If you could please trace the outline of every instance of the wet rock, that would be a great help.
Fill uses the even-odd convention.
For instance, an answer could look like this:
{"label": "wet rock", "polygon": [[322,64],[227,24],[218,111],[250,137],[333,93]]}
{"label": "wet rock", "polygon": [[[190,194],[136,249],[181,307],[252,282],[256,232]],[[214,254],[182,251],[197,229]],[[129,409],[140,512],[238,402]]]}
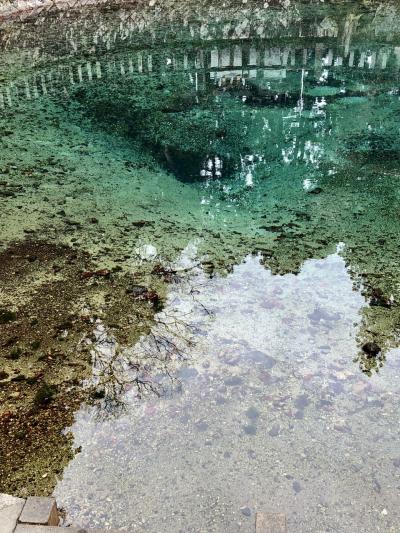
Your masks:
{"label": "wet rock", "polygon": [[224,381],[225,385],[230,386],[236,386],[242,384],[243,380],[240,376],[233,376],[226,378]]}
{"label": "wet rock", "polygon": [[315,195],[319,194],[323,192],[323,189],[320,187],[313,187],[315,188],[310,188],[307,192],[309,193],[307,194],[311,194]]}
{"label": "wet rock", "polygon": [[345,422],[339,422],[335,424],[333,426],[336,432],[337,431],[343,433],[351,434],[352,432],[351,427]]}
{"label": "wet rock", "polygon": [[200,421],[195,424],[196,431],[203,432],[207,430],[209,426],[207,422],[205,421]]}
{"label": "wet rock", "polygon": [[257,428],[255,425],[251,424],[252,425],[241,426],[243,427],[243,431],[248,435],[255,435],[257,432]]}
{"label": "wet rock", "polygon": [[151,221],[141,220],[136,220],[138,221],[133,221],[131,222],[132,226],[141,228],[147,225],[152,225],[152,223]]}
{"label": "wet rock", "polygon": [[45,405],[51,402],[53,399],[55,395],[55,387],[48,384],[44,382],[40,387],[36,393],[34,400],[35,404],[40,405]]}
{"label": "wet rock", "polygon": [[297,409],[302,410],[309,405],[310,401],[307,395],[303,394],[297,397],[295,401],[295,405]]}
{"label": "wet rock", "polygon": [[373,306],[377,306],[381,307],[390,308],[392,305],[392,301],[388,298],[385,297],[381,289],[377,288],[373,288],[370,300],[370,305]]}
{"label": "wet rock", "polygon": [[248,418],[252,420],[256,420],[259,418],[260,414],[260,412],[253,406],[246,410],[245,414]]}
{"label": "wet rock", "polygon": [[139,297],[144,294],[148,291],[148,288],[144,286],[140,285],[132,285],[126,289],[126,293],[129,294],[135,298]]}
{"label": "wet rock", "polygon": [[327,311],[318,307],[317,306],[312,313],[308,314],[308,318],[313,322],[319,323],[321,321],[331,322],[336,321],[340,319],[340,314],[338,313],[330,313]]}
{"label": "wet rock", "polygon": [[292,485],[292,487],[293,489],[296,494],[300,492],[302,490],[302,486],[301,485],[298,481],[294,481]]}
{"label": "wet rock", "polygon": [[361,347],[363,351],[367,356],[369,358],[375,357],[381,352],[381,348],[380,347],[377,343],[373,342],[366,342]]}
{"label": "wet rock", "polygon": [[279,435],[280,430],[280,426],[277,422],[275,425],[274,423],[268,433],[271,437],[275,437]]}
{"label": "wet rock", "polygon": [[243,507],[240,509],[242,514],[247,517],[250,517],[251,515],[251,509],[248,507]]}
{"label": "wet rock", "polygon": [[245,356],[251,361],[261,364],[264,368],[269,369],[271,369],[276,364],[276,360],[275,359],[264,352],[256,350],[249,352]]}
{"label": "wet rock", "polygon": [[107,269],[101,269],[99,270],[82,272],[81,277],[81,279],[89,279],[94,277],[101,278],[106,278],[110,277],[111,273],[111,271]]}
{"label": "wet rock", "polygon": [[16,320],[16,313],[13,311],[2,308],[0,310],[0,324],[6,324],[8,323]]}
{"label": "wet rock", "polygon": [[2,370],[0,370],[0,381],[5,380],[9,377],[9,374],[6,372]]}

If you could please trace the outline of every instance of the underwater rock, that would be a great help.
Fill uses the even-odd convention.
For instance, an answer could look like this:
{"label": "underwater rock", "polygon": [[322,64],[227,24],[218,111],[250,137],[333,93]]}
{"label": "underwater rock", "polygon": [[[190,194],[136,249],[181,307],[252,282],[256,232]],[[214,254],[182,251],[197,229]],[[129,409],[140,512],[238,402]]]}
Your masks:
{"label": "underwater rock", "polygon": [[0,324],[4,324],[15,321],[16,319],[16,313],[12,311],[5,309],[0,309]]}
{"label": "underwater rock", "polygon": [[268,433],[271,437],[275,437],[279,435],[280,429],[280,425],[277,423],[275,423],[271,428]]}
{"label": "underwater rock", "polygon": [[376,306],[389,308],[393,305],[392,304],[391,300],[385,297],[382,290],[379,288],[373,288],[371,297],[370,302],[370,306]]}
{"label": "underwater rock", "polygon": [[374,342],[367,342],[362,345],[362,349],[364,353],[366,353],[368,358],[376,357],[381,351],[381,349],[379,345]]}
{"label": "underwater rock", "polygon": [[90,271],[82,272],[81,277],[81,279],[89,279],[93,277],[102,277],[106,278],[110,277],[111,273],[111,271],[107,269],[103,269],[95,271]]}
{"label": "underwater rock", "polygon": [[310,188],[307,192],[308,194],[312,194],[316,195],[322,193],[323,191],[324,190],[320,187],[316,187],[314,188]]}
{"label": "underwater rock", "polygon": [[292,487],[293,489],[296,494],[300,492],[302,490],[302,486],[301,485],[298,481],[294,481],[292,485]]}
{"label": "underwater rock", "polygon": [[147,287],[140,285],[132,285],[126,289],[126,293],[134,297],[135,298],[137,298],[146,293],[147,293],[148,289]]}
{"label": "underwater rock", "polygon": [[256,420],[259,418],[260,414],[260,412],[256,408],[252,406],[246,410],[245,414],[248,418],[252,420]]}

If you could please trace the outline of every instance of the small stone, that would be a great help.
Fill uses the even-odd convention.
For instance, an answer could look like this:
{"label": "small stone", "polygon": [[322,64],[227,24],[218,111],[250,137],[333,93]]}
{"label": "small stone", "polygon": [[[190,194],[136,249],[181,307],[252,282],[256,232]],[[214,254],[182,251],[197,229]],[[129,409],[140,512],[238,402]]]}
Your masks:
{"label": "small stone", "polygon": [[256,420],[259,418],[260,414],[258,410],[254,407],[252,406],[248,409],[247,409],[245,413],[248,418],[252,420]]}
{"label": "small stone", "polygon": [[299,493],[302,489],[302,488],[301,484],[297,481],[294,481],[292,485],[292,487],[295,492],[295,493]]}
{"label": "small stone", "polygon": [[243,515],[247,517],[250,517],[251,515],[251,509],[248,507],[243,507],[240,509]]}
{"label": "small stone", "polygon": [[257,429],[255,425],[245,425],[247,426],[243,426],[243,429],[246,434],[251,435],[255,435],[257,433]]}
{"label": "small stone", "polygon": [[269,431],[268,433],[271,437],[275,437],[279,435],[280,429],[280,428],[279,424],[275,423],[277,424],[273,424],[273,425]]}
{"label": "small stone", "polygon": [[381,515],[386,516],[388,513],[387,509],[385,508],[384,508],[381,513]]}

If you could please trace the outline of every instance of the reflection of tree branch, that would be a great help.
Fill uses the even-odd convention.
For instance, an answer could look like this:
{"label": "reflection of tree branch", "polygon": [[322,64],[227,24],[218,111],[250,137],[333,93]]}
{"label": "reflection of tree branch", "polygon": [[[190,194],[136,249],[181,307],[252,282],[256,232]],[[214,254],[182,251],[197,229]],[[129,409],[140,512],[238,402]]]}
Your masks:
{"label": "reflection of tree branch", "polygon": [[[138,398],[150,394],[160,397],[179,384],[179,380],[174,376],[173,365],[174,361],[184,361],[188,359],[187,350],[194,345],[193,336],[196,328],[187,320],[191,313],[177,313],[175,309],[167,313],[163,311],[154,316],[149,316],[146,309],[138,312],[138,319],[145,324],[149,332],[141,336],[133,348],[121,348],[114,337],[112,337],[102,328],[95,332],[96,340],[93,351],[94,383],[92,398],[100,401],[99,405],[98,416],[105,417],[111,416],[126,408],[125,393],[132,387],[136,388]],[[169,386],[160,382],[165,379],[169,381]],[[161,380],[155,380],[156,375],[161,376]]]}

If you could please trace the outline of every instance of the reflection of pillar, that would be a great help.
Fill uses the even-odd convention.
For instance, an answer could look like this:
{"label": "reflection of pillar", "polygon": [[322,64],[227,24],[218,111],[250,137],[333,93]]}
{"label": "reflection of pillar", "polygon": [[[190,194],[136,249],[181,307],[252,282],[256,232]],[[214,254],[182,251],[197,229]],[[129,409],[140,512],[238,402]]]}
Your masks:
{"label": "reflection of pillar", "polygon": [[98,79],[101,79],[102,75],[101,70],[101,66],[99,61],[97,61],[96,64],[96,75]]}
{"label": "reflection of pillar", "polygon": [[214,48],[216,49],[211,50],[210,59],[210,68],[218,68],[219,64],[219,58],[218,49]]}
{"label": "reflection of pillar", "polygon": [[354,63],[354,50],[350,50],[349,56],[349,60],[348,63],[349,67],[353,67]]}
{"label": "reflection of pillar", "polygon": [[47,95],[47,89],[46,85],[45,78],[43,75],[40,76],[41,80],[41,86],[43,95]]}
{"label": "reflection of pillar", "polygon": [[88,77],[89,81],[92,81],[92,71],[90,62],[87,62],[86,66],[87,70]]}
{"label": "reflection of pillar", "polygon": [[219,57],[219,66],[222,67],[226,67],[230,66],[231,62],[230,55],[230,50],[229,48],[225,48],[225,49],[220,50]]}
{"label": "reflection of pillar", "polygon": [[400,67],[400,47],[394,47],[393,52],[396,59],[396,62],[395,60],[396,67]]}
{"label": "reflection of pillar", "polygon": [[141,73],[143,72],[143,59],[142,52],[138,52],[137,56],[138,64],[138,72]]}
{"label": "reflection of pillar", "polygon": [[287,47],[286,46],[283,50],[282,57],[282,64],[283,66],[287,66],[289,56],[290,52],[290,49]]}
{"label": "reflection of pillar", "polygon": [[389,52],[385,49],[381,49],[378,54],[378,64],[379,64],[381,69],[385,69],[386,68],[389,55]]}
{"label": "reflection of pillar", "polygon": [[234,46],[233,57],[233,66],[241,67],[242,65],[242,50],[240,45],[236,45]]}
{"label": "reflection of pillar", "polygon": [[26,97],[28,100],[31,99],[31,96],[29,84],[27,79],[24,80],[25,84],[25,89]]}
{"label": "reflection of pillar", "polygon": [[323,65],[322,59],[323,57],[324,46],[322,43],[318,43],[315,45],[314,54],[314,72],[316,77],[320,77],[321,73],[322,75]]}
{"label": "reflection of pillar", "polygon": [[249,65],[258,65],[258,52],[256,48],[255,47],[251,47],[249,51]]}
{"label": "reflection of pillar", "polygon": [[372,52],[367,58],[368,67],[369,69],[373,69],[375,68],[376,60],[376,52]]}

